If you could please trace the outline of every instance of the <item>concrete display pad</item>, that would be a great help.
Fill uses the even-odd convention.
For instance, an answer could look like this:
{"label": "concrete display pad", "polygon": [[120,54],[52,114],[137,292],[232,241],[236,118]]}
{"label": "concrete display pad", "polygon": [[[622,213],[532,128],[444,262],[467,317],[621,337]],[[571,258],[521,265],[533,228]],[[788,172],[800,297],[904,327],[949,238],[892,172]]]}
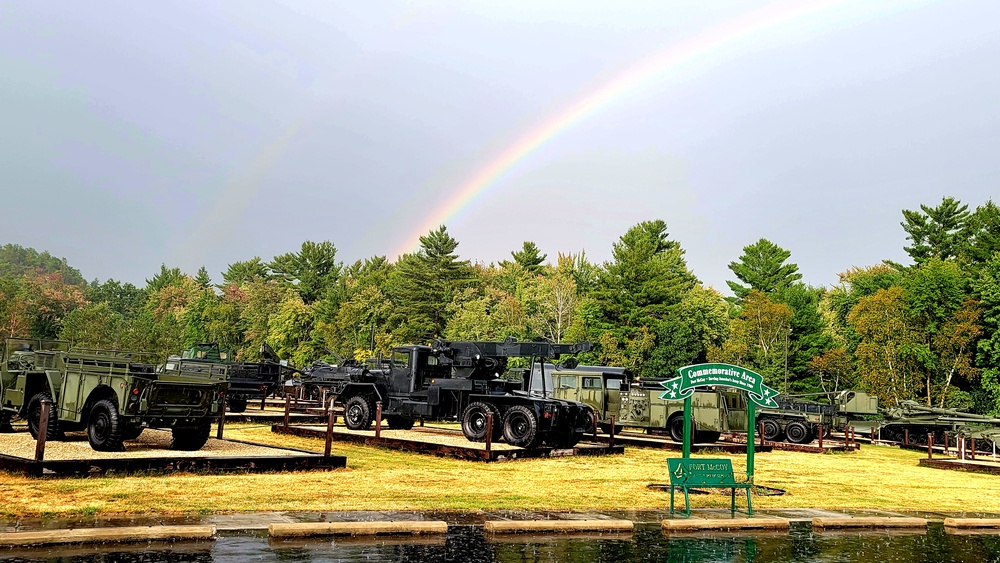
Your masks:
{"label": "concrete display pad", "polygon": [[68,433],[64,441],[46,441],[44,461],[34,461],[35,441],[27,431],[0,435],[0,469],[19,471],[34,475],[100,474],[113,471],[127,472],[146,471],[271,471],[342,468],[346,466],[346,458],[342,456],[326,457],[319,453],[289,448],[282,448],[234,440],[210,438],[200,450],[192,451],[170,450],[171,432],[164,430],[146,429],[137,439],[125,441],[125,452],[98,452],[91,448],[84,433]]}
{"label": "concrete display pad", "polygon": [[[417,427],[410,430],[390,430],[383,427],[377,439],[374,430],[362,431],[350,430],[343,426],[336,426],[333,433],[333,440],[388,448],[477,461],[495,461],[527,458],[619,454],[624,454],[624,446],[618,445],[611,447],[601,444],[582,443],[573,448],[559,449],[544,446],[530,449],[519,448],[502,442],[493,443],[487,452],[485,443],[469,442],[460,431],[439,428]],[[272,432],[325,439],[327,432],[327,425],[290,425],[286,427],[279,424],[272,426]]]}

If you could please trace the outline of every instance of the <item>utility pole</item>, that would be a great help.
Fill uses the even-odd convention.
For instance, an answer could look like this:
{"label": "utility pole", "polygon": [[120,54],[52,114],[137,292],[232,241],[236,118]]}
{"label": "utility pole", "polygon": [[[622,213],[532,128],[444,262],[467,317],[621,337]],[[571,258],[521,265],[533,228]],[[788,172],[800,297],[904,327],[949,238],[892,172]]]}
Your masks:
{"label": "utility pole", "polygon": [[788,344],[789,336],[791,332],[791,328],[788,328],[785,333],[785,346],[784,369],[784,393],[787,397],[788,391]]}

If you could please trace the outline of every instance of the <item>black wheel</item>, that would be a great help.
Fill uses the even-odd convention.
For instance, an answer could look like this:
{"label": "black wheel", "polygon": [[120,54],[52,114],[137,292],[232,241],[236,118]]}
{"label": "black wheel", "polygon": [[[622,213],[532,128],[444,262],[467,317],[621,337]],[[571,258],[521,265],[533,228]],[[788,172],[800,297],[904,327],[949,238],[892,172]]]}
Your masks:
{"label": "black wheel", "polygon": [[206,421],[195,425],[176,426],[172,428],[172,440],[170,448],[174,450],[189,451],[198,450],[203,447],[209,438],[211,427],[210,422]]}
{"label": "black wheel", "polygon": [[539,441],[538,423],[534,411],[522,405],[515,405],[508,410],[504,419],[503,430],[504,437],[508,444],[519,447],[528,448],[537,446]]}
{"label": "black wheel", "polygon": [[491,404],[480,402],[473,402],[464,409],[461,420],[463,433],[468,440],[475,442],[485,442],[487,434],[487,417],[488,413],[492,413],[492,432],[491,441],[496,441],[501,437],[503,430],[503,421],[497,408]]}
{"label": "black wheel", "polygon": [[679,414],[669,419],[668,424],[668,429],[672,440],[679,443],[682,443],[684,438],[684,416]]}
{"label": "black wheel", "polygon": [[227,396],[225,400],[228,408],[229,412],[237,413],[241,413],[246,410],[248,401],[246,397]]}
{"label": "black wheel", "polygon": [[[42,399],[52,401],[51,395],[47,392],[40,392],[35,395],[29,400],[27,414],[27,423],[30,435],[35,439],[38,439],[42,403]],[[53,403],[50,407],[46,435],[46,441],[57,440],[61,437],[56,405]]]}
{"label": "black wheel", "polygon": [[128,424],[123,427],[122,433],[122,437],[124,441],[133,440],[137,438],[141,435],[144,430],[144,427],[138,424],[134,425]]}
{"label": "black wheel", "polygon": [[695,432],[695,442],[703,444],[713,444],[719,440],[721,436],[721,432],[703,430],[699,430]]}
{"label": "black wheel", "polygon": [[120,419],[117,405],[109,399],[103,399],[96,402],[91,409],[88,417],[87,430],[88,441],[94,450],[111,452],[123,450],[123,424]]}
{"label": "black wheel", "polygon": [[582,440],[585,434],[581,431],[576,431],[572,429],[568,429],[561,432],[550,433],[545,439],[545,442],[551,447],[559,449],[566,449],[574,447],[579,442]]}
{"label": "black wheel", "polygon": [[356,430],[368,430],[373,420],[371,405],[365,396],[357,395],[349,399],[345,405],[344,414],[346,424],[349,429]]}
{"label": "black wheel", "polygon": [[[611,434],[612,429],[612,425],[605,423],[599,423],[598,426],[602,433],[607,434]],[[613,429],[616,436],[621,433],[624,427],[620,425],[614,425]]]}
{"label": "black wheel", "polygon": [[785,428],[785,433],[789,442],[800,444],[805,444],[812,441],[812,436],[807,426],[803,423],[799,421],[792,421],[787,424]]}
{"label": "black wheel", "polygon": [[410,430],[414,425],[415,420],[401,416],[387,416],[386,421],[389,429],[397,430]]}
{"label": "black wheel", "polygon": [[766,419],[762,421],[763,429],[763,440],[775,442],[783,440],[784,436],[780,424],[775,419]]}

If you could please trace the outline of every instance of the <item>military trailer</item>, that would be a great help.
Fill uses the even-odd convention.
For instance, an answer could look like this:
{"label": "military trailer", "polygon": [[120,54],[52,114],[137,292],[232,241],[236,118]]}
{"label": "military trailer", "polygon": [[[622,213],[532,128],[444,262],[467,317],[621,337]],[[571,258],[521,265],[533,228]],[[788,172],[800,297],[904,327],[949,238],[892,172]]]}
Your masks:
{"label": "military trailer", "polygon": [[393,429],[410,429],[417,419],[457,420],[461,423],[463,434],[471,441],[486,441],[489,416],[493,420],[491,440],[503,439],[511,445],[528,448],[544,443],[554,447],[572,447],[592,428],[593,410],[584,403],[532,395],[522,382],[503,378],[510,357],[527,357],[540,360],[588,350],[590,343],[571,345],[540,342],[523,343],[508,339],[502,342],[436,341],[430,346],[412,345],[395,347],[390,357],[365,364],[349,362],[341,366],[326,365],[327,390],[334,395],[334,403],[344,406],[346,425],[352,429],[367,429],[371,425],[378,401],[388,426]]}
{"label": "military trailer", "polygon": [[127,351],[74,348],[66,341],[15,338],[6,340],[0,359],[0,382],[2,386],[0,413],[6,423],[15,416],[26,420],[30,434],[37,439],[43,400],[52,401],[52,406],[46,432],[46,440],[59,440],[65,432],[85,430],[91,447],[99,451],[120,451],[124,440],[134,439],[146,428],[171,429],[173,438],[171,448],[179,450],[198,450],[209,438],[211,423],[220,417],[227,385],[226,380],[212,376],[189,376],[159,371],[148,355]]}
{"label": "military trailer", "polygon": [[226,406],[230,412],[239,413],[245,411],[250,400],[261,400],[260,408],[264,409],[264,400],[278,389],[285,377],[296,371],[288,366],[266,343],[262,343],[260,350],[261,362],[235,362],[231,350],[222,350],[216,342],[196,344],[183,352],[180,356],[171,356],[167,363],[167,370],[195,374],[213,373],[225,377],[229,385],[226,397]]}
{"label": "military trailer", "polygon": [[[599,428],[608,434],[612,429],[611,417],[614,416],[614,429],[617,433],[624,427],[644,429],[651,433],[667,432],[675,442],[683,440],[683,401],[669,401],[658,398],[664,390],[657,381],[633,381],[633,377],[627,369],[604,366],[577,365],[573,367],[548,364],[546,368],[546,384],[555,398],[581,401],[591,406],[597,412]],[[717,441],[722,432],[746,428],[746,406],[741,394],[710,390],[695,391],[692,400],[692,418],[694,425],[696,442],[708,443]],[[537,392],[541,389],[541,366],[534,364],[531,376],[531,388]]]}

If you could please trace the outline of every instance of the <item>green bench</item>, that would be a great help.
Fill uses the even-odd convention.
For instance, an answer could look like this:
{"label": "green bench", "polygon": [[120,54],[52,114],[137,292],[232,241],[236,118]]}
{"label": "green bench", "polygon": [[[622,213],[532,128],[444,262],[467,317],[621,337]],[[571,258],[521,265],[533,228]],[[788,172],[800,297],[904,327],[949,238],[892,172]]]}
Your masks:
{"label": "green bench", "polygon": [[670,512],[674,514],[674,493],[675,487],[680,487],[684,493],[685,501],[685,513],[690,517],[689,488],[731,488],[731,515],[736,513],[735,492],[738,488],[746,491],[747,499],[747,514],[752,516],[751,490],[754,484],[735,481],[731,460],[724,458],[719,459],[699,458],[667,458],[670,481]]}

